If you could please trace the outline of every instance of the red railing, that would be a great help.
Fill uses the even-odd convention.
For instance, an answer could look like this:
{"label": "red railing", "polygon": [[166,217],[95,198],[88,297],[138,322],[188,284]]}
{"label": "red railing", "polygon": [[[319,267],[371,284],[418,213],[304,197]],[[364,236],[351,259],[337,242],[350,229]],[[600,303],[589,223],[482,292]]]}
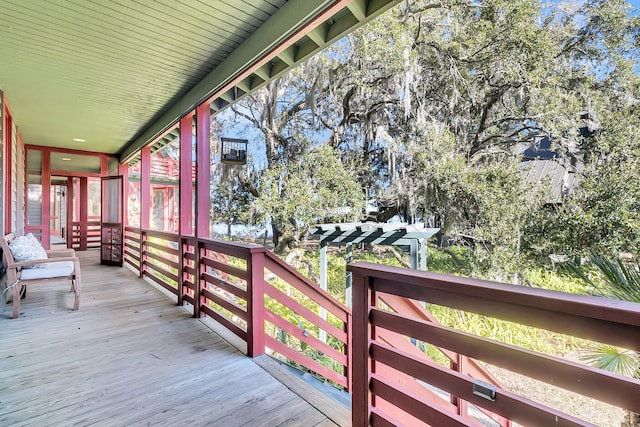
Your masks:
{"label": "red railing", "polygon": [[[246,342],[248,355],[253,356],[268,353],[297,365],[346,389],[350,388],[348,371],[349,349],[350,310],[263,247],[219,240],[179,236],[175,234],[125,227],[125,261],[144,277],[148,278],[175,295],[179,304],[188,303],[192,305],[195,317],[208,316]],[[321,306],[328,314],[327,319],[317,314]]]}
{"label": "red railing", "polygon": [[411,352],[389,345],[389,336],[405,341],[409,338],[422,341],[445,350],[478,360],[635,412],[640,412],[640,381],[603,371],[577,363],[451,329],[433,322],[420,312],[395,311],[389,301],[400,297],[461,310],[586,339],[640,351],[640,304],[576,295],[364,263],[347,266],[353,275],[353,352],[352,395],[353,425],[428,425],[465,426],[478,424],[460,414],[460,408],[447,406],[445,401],[426,398],[416,390],[415,384],[423,384],[443,390],[460,401],[466,401],[484,410],[525,425],[546,426],[582,426],[591,424],[498,387],[493,390],[475,379],[417,356]]}
{"label": "red railing", "polygon": [[100,247],[100,242],[101,224],[99,220],[91,220],[84,222],[73,221],[71,225],[71,231],[69,234],[71,241],[71,247],[77,250],[85,250],[88,248],[96,248]]}
{"label": "red railing", "polygon": [[[160,177],[177,180],[179,177],[179,161],[170,157],[151,156],[151,176]],[[140,174],[141,161],[139,162],[129,168],[129,173],[135,175]],[[195,164],[192,167],[192,177],[195,182],[196,174]]]}

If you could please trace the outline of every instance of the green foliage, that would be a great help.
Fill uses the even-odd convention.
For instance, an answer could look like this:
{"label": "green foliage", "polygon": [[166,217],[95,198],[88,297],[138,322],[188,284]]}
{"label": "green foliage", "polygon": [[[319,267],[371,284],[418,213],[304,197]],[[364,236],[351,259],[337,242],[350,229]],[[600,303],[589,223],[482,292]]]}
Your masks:
{"label": "green foliage", "polygon": [[292,160],[283,166],[274,167],[266,171],[261,180],[261,192],[255,204],[257,211],[269,216],[272,222],[278,225],[284,242],[298,241],[299,237],[314,224],[330,220],[338,222],[357,219],[364,206],[364,198],[357,182],[351,174],[341,163],[330,146],[324,145],[311,149],[296,160]]}
{"label": "green foliage", "polygon": [[591,351],[583,356],[582,360],[591,365],[597,368],[616,373],[630,377],[640,378],[640,354],[629,350],[621,349],[610,345],[602,344],[592,349]]}
{"label": "green foliage", "polygon": [[211,193],[211,211],[212,219],[216,222],[221,222],[227,224],[229,239],[231,236],[231,226],[235,224],[251,224],[261,219],[255,218],[251,209],[251,204],[253,197],[246,187],[240,183],[237,175],[232,175],[227,180],[223,180],[213,187]]}
{"label": "green foliage", "polygon": [[[264,135],[266,166],[246,173],[243,182],[259,200],[260,211],[273,220],[275,244],[284,235],[284,243],[294,242],[307,227],[335,208],[346,205],[360,210],[364,197],[386,202],[392,207],[374,217],[382,222],[398,214],[404,221],[442,222],[447,235],[467,243],[472,256],[469,268],[474,275],[508,281],[533,263],[548,263],[549,254],[582,255],[593,250],[606,254],[638,251],[640,236],[636,213],[640,210],[640,132],[638,59],[639,19],[623,0],[543,3],[536,0],[486,0],[474,2],[416,0],[404,3],[350,35],[300,67],[251,96],[235,111]],[[549,200],[549,182],[526,182],[519,154],[539,137],[548,136],[568,175],[577,176],[578,188],[564,193],[560,202]],[[340,202],[328,177],[348,184]],[[318,146],[332,147],[331,153],[314,154]],[[315,157],[334,157],[335,166]]]}
{"label": "green foliage", "polygon": [[591,261],[596,270],[589,269],[573,264],[569,266],[572,272],[586,283],[591,286],[593,294],[607,298],[636,302],[640,303],[640,268],[638,265],[628,266],[619,258],[614,261],[608,258],[592,255]]}
{"label": "green foliage", "polygon": [[[576,276],[592,287],[592,293],[599,296],[627,301],[640,302],[640,265],[628,266],[619,258],[614,261],[605,257],[592,255],[591,260],[594,267],[589,269],[576,265],[570,265],[570,268]],[[640,353],[619,348],[605,344],[599,344],[589,348],[582,360],[599,368],[611,371],[623,375],[640,378]]]}

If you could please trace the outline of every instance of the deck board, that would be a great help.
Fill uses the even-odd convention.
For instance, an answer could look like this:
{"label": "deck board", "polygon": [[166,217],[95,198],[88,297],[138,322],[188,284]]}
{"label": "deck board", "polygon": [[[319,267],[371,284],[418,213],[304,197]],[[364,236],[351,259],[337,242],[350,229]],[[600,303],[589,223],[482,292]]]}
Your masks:
{"label": "deck board", "polygon": [[99,266],[96,252],[81,253],[83,284],[79,312],[72,312],[73,293],[69,292],[69,282],[54,282],[30,286],[18,319],[11,319],[11,306],[7,305],[0,319],[0,425],[24,426],[63,425],[83,426],[122,425],[293,426],[336,426],[333,421],[219,336],[203,322],[192,318],[184,308],[176,306],[167,296],[126,269]]}

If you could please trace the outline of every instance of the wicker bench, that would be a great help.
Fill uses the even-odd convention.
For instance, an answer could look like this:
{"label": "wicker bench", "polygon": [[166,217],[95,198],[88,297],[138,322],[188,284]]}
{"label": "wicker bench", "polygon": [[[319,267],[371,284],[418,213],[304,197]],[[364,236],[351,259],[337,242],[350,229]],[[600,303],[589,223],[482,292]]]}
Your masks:
{"label": "wicker bench", "polygon": [[[15,235],[12,233],[0,238],[0,244],[2,251],[3,264],[6,270],[6,286],[11,288],[13,297],[13,318],[18,318],[20,307],[20,286],[67,278],[71,280],[71,291],[75,292],[75,299],[73,309],[78,311],[81,282],[80,263],[73,249],[67,249],[51,251],[46,251],[48,259],[15,262],[10,249],[11,242],[15,239]],[[27,268],[42,264],[48,264],[43,268]]]}

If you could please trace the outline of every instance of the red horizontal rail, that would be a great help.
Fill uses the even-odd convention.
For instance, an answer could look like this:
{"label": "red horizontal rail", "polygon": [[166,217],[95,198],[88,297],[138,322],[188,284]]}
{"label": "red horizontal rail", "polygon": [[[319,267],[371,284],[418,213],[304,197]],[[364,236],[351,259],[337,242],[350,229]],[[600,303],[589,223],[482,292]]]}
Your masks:
{"label": "red horizontal rail", "polygon": [[427,341],[433,345],[449,349],[518,373],[615,405],[621,405],[640,413],[640,380],[635,380],[558,358],[523,349],[434,324],[414,320],[399,314],[394,314],[376,309],[372,309],[371,318],[373,323],[382,328]]}
{"label": "red horizontal rail", "polygon": [[249,273],[245,270],[208,258],[201,258],[201,263],[216,270],[218,270],[239,278],[245,280],[249,277]]}
{"label": "red horizontal rail", "polygon": [[279,290],[269,285],[265,285],[265,295],[267,295],[298,314],[344,343],[347,343],[347,333],[328,322],[306,307],[291,298]]}
{"label": "red horizontal rail", "polygon": [[413,274],[401,268],[384,266],[368,263],[357,263],[353,267],[363,274],[376,271],[376,292],[388,293],[496,318],[600,342],[606,342],[640,352],[640,319],[636,303],[559,292],[498,283],[474,279],[417,271]]}
{"label": "red horizontal rail", "polygon": [[[143,250],[143,256],[145,256],[147,261],[154,261],[153,265],[162,268],[161,265],[165,265],[171,267],[175,269],[179,269],[180,268],[179,264],[175,261],[171,260],[160,254],[147,250]],[[168,273],[171,274],[175,276],[175,273]]]}
{"label": "red horizontal rail", "polygon": [[162,287],[167,290],[176,295],[178,294],[177,288],[167,283],[156,276],[152,274],[145,274],[145,276],[155,282]]}
{"label": "red horizontal rail", "polygon": [[265,335],[265,345],[280,354],[293,361],[326,378],[343,387],[347,387],[348,386],[346,377],[337,373],[329,368],[310,358],[305,355],[294,350],[269,335]]}
{"label": "red horizontal rail", "polygon": [[228,300],[214,293],[207,289],[203,289],[201,295],[210,301],[220,306],[234,315],[246,321],[247,317],[246,308],[234,302]]}
{"label": "red horizontal rail", "polygon": [[213,276],[207,273],[203,273],[200,278],[207,283],[217,287],[238,297],[246,301],[249,297],[247,291],[229,282]]}
{"label": "red horizontal rail", "polygon": [[[246,342],[249,354],[255,356],[263,353],[268,348],[345,388],[349,388],[348,361],[350,311],[308,279],[260,246],[214,239],[199,238],[152,230],[126,227],[127,234],[138,236],[134,238],[127,237],[126,244],[134,257],[141,252],[142,274],[178,296],[178,303],[187,302],[194,304],[194,316],[206,315],[212,318]],[[332,347],[313,336],[305,336],[304,332],[265,307],[265,295],[287,307],[310,323],[323,330],[341,342],[342,351]],[[342,366],[341,372],[337,372],[266,335],[266,321],[280,328],[299,341],[307,344],[333,361],[332,365]],[[318,305],[323,307],[343,324],[337,327],[267,283],[265,277],[267,269]],[[175,287],[156,276],[155,271],[179,283]],[[230,294],[226,297],[213,291],[213,286]],[[168,266],[179,269],[177,275],[166,270]],[[172,242],[174,247],[157,240]],[[234,264],[246,264],[246,268]],[[219,310],[210,304],[217,304]]]}
{"label": "red horizontal rail", "polygon": [[[389,294],[380,294],[379,297],[389,308],[398,313],[402,313],[410,317],[432,323],[440,324],[436,318],[417,301],[411,299]],[[480,379],[495,385],[499,385],[496,379],[473,359],[463,356],[464,360],[464,373],[469,375],[476,379]],[[448,358],[453,364],[458,364],[460,355],[445,348],[439,347],[438,350]]]}
{"label": "red horizontal rail", "polygon": [[266,309],[265,314],[265,319],[269,322],[286,332],[300,341],[305,343],[317,350],[329,356],[329,357],[345,366],[348,364],[347,356],[313,336],[309,334],[305,334],[305,331],[294,325],[281,317],[269,309]]}
{"label": "red horizontal rail", "polygon": [[280,259],[273,253],[267,251],[266,258],[265,267],[282,279],[290,285],[302,292],[309,298],[320,305],[343,322],[347,321],[348,314],[350,310],[327,292],[311,281]]}
{"label": "red horizontal rail", "polygon": [[[180,254],[180,252],[176,249],[169,246],[149,241],[147,241],[145,245],[149,248],[157,249],[159,252],[160,250],[163,255],[171,255],[173,259],[174,258],[177,258]],[[168,257],[164,257],[167,258],[168,260]]]}
{"label": "red horizontal rail", "polygon": [[203,306],[201,309],[205,314],[213,319],[222,325],[227,329],[246,342],[248,340],[247,336],[247,332],[238,325],[234,323],[226,317],[221,314],[210,306]]}
{"label": "red horizontal rail", "polygon": [[412,416],[433,426],[462,427],[477,427],[477,423],[463,418],[454,413],[445,411],[435,405],[429,405],[405,390],[393,384],[388,380],[375,374],[371,374],[371,390],[378,396],[393,405],[399,407]]}
{"label": "red horizontal rail", "polygon": [[501,415],[524,425],[564,425],[568,426],[585,425],[581,421],[568,415],[504,390],[499,389],[499,397],[494,401],[488,400],[473,393],[473,380],[467,376],[451,371],[431,362],[426,361],[422,358],[418,358],[385,345],[373,342],[371,348],[373,358],[378,362],[390,365],[401,364],[405,373],[464,399],[480,407],[484,407],[490,411]]}
{"label": "red horizontal rail", "polygon": [[353,425],[382,424],[410,415],[428,423],[453,425],[455,417],[449,420],[431,418],[434,409],[438,414],[442,407],[436,400],[420,397],[413,391],[401,387],[383,375],[385,370],[374,367],[386,366],[449,392],[458,399],[463,399],[494,414],[530,425],[591,425],[586,422],[497,388],[495,402],[473,394],[473,379],[466,375],[442,367],[412,351],[406,352],[384,342],[402,341],[412,337],[448,351],[476,359],[636,412],[640,411],[640,381],[448,328],[434,322],[420,310],[404,310],[396,313],[378,307],[378,300],[392,301],[392,295],[449,307],[606,343],[624,346],[637,350],[640,345],[640,304],[549,291],[364,263],[348,265],[353,275],[354,312],[353,341]]}

